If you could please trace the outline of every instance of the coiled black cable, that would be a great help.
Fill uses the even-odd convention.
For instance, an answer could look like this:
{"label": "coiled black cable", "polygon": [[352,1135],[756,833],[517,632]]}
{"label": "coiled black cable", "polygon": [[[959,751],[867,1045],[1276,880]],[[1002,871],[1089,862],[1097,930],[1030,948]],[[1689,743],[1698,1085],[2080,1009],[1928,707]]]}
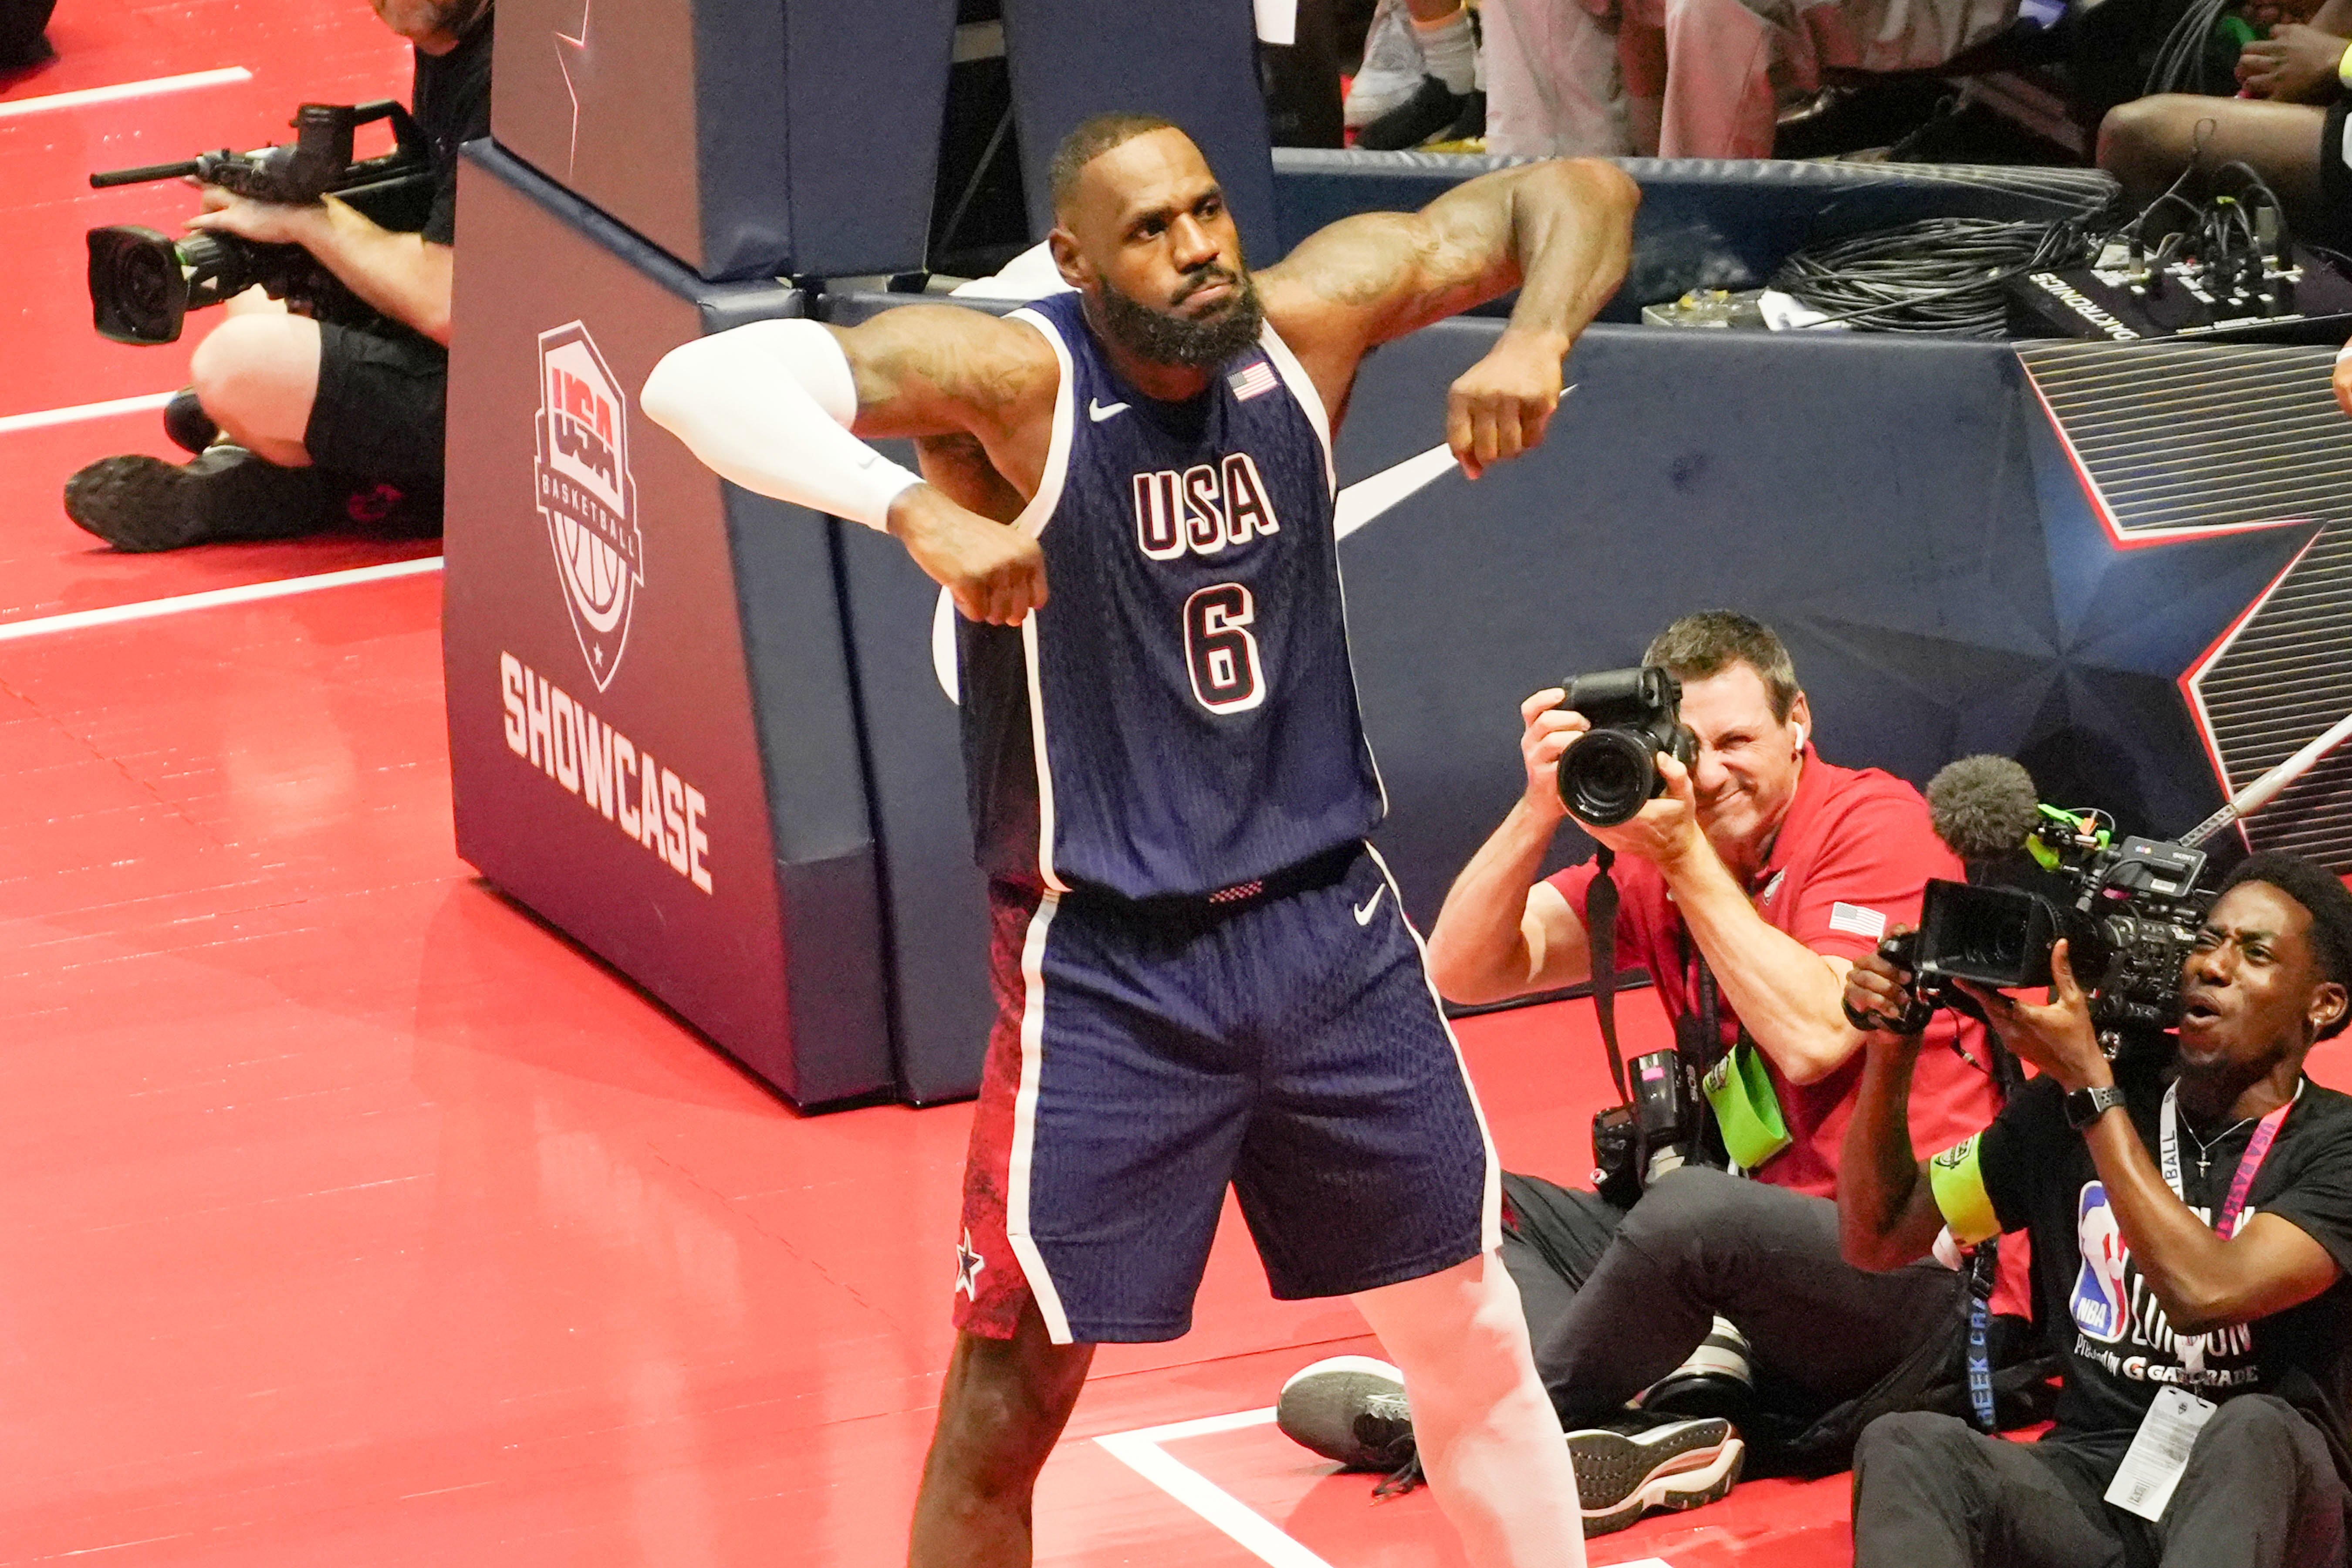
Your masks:
{"label": "coiled black cable", "polygon": [[1790,256],[1773,278],[1772,286],[1832,321],[1850,321],[1860,329],[1969,339],[1999,339],[2009,320],[2005,284],[2029,272],[2081,265],[2096,257],[2098,247],[2090,224],[2079,217],[2042,223],[1944,217],[1831,241]]}

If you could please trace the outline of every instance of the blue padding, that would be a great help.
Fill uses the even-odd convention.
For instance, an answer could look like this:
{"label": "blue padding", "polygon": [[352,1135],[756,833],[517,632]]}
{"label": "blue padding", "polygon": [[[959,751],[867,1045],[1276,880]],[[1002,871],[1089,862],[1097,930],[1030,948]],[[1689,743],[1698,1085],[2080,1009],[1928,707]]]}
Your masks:
{"label": "blue padding", "polygon": [[1223,184],[1249,256],[1268,258],[1279,253],[1267,120],[1260,89],[1252,0],[1184,0],[1104,4],[1102,0],[1003,0],[1007,58],[1032,233],[1042,237],[1054,224],[1048,165],[1057,144],[1069,131],[1091,116],[1114,110],[1154,114],[1176,122],[1201,146]]}
{"label": "blue padding", "polygon": [[[1803,162],[1617,159],[1641,185],[1644,200],[1636,222],[1634,255],[1626,283],[1601,320],[1635,321],[1642,305],[1675,298],[1695,287],[1741,289],[1761,286],[1788,254],[1815,242],[1938,216],[2045,220],[2096,209],[2117,189],[2104,172],[1932,165],[1839,164]],[[1309,234],[1340,217],[1370,210],[1416,210],[1467,178],[1528,160],[1428,153],[1280,149],[1275,153],[1276,198],[1283,254]]]}
{"label": "blue padding", "polygon": [[593,5],[587,0],[501,0],[497,19],[493,132],[500,146],[709,279],[909,271],[923,263],[952,41],[953,0],[653,0]]}

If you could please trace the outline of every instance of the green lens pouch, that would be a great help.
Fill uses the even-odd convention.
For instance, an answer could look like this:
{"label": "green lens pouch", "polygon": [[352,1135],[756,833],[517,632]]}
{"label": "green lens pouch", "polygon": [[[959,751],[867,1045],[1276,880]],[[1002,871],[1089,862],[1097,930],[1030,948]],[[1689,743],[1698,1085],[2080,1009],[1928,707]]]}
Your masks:
{"label": "green lens pouch", "polygon": [[1789,1146],[1791,1140],[1764,1059],[1756,1046],[1743,1034],[1731,1052],[1717,1061],[1706,1075],[1701,1087],[1715,1114],[1727,1152],[1744,1170],[1754,1171]]}

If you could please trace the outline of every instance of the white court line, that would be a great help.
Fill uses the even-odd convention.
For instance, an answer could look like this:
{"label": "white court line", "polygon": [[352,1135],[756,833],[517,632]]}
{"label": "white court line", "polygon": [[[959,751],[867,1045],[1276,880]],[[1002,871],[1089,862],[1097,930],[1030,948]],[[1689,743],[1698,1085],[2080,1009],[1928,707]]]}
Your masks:
{"label": "white court line", "polygon": [[0,625],[0,642],[110,626],[187,612],[290,596],[322,589],[402,578],[441,570],[442,557],[433,555],[366,567],[261,583]]}
{"label": "white court line", "polygon": [[[1161,1445],[1168,1442],[1243,1429],[1274,1422],[1276,1408],[1265,1408],[1097,1436],[1094,1441],[1273,1568],[1333,1568],[1328,1563],[1259,1513],[1165,1451]],[[1654,1556],[1614,1564],[1609,1568],[1673,1568],[1665,1560]]]}
{"label": "white court line", "polygon": [[1276,1413],[1274,1406],[1237,1414],[1097,1436],[1097,1443],[1273,1568],[1331,1568],[1330,1564],[1255,1510],[1169,1454],[1160,1445],[1166,1441],[1230,1431],[1273,1422]]}
{"label": "white court line", "polygon": [[177,394],[165,392],[58,408],[15,416],[0,416],[0,435],[161,408]]}
{"label": "white court line", "polygon": [[244,67],[232,67],[0,102],[0,120],[45,111],[251,80],[251,73]]}

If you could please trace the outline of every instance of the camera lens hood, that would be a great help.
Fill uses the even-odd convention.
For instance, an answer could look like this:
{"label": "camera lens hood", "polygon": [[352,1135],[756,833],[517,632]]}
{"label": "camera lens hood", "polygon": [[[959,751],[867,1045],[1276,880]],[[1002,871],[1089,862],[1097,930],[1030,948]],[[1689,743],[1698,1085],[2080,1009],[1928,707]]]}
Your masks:
{"label": "camera lens hood", "polygon": [[1565,807],[1580,821],[1592,826],[1612,826],[1630,820],[1661,790],[1650,737],[1640,731],[1602,727],[1585,733],[1563,753],[1558,767],[1558,787]]}

